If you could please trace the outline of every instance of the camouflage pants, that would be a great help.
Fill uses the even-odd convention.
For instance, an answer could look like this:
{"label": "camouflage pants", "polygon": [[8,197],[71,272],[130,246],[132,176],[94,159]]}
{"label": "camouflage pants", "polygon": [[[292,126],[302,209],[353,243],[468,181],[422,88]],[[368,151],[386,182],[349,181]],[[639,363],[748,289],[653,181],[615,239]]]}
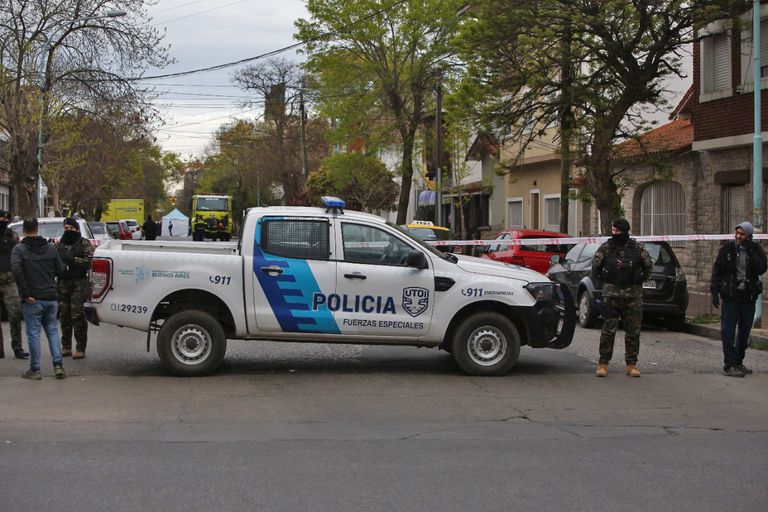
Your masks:
{"label": "camouflage pants", "polygon": [[642,317],[642,297],[619,298],[615,297],[605,297],[603,311],[604,321],[601,332],[599,352],[599,361],[606,364],[612,359],[614,345],[619,319],[623,321],[625,332],[625,360],[627,364],[633,364],[637,362],[639,350],[639,340]]}
{"label": "camouflage pants", "polygon": [[[0,297],[5,307],[10,325],[11,347],[13,351],[22,350],[21,333],[20,298],[18,292],[17,286],[12,274],[9,270],[8,272],[0,272]],[[4,343],[2,330],[0,327],[0,354],[4,349]]]}
{"label": "camouflage pants", "polygon": [[58,282],[59,305],[59,311],[61,327],[61,344],[63,349],[71,350],[73,331],[76,342],[76,351],[84,352],[87,344],[87,323],[84,312],[84,304],[90,297],[90,282],[86,279],[78,279],[76,280],[62,280]]}

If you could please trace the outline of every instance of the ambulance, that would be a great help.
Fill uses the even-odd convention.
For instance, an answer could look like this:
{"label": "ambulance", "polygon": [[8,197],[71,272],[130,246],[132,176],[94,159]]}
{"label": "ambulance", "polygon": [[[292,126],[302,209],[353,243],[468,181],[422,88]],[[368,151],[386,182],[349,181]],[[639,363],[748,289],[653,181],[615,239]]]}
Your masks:
{"label": "ambulance", "polygon": [[459,368],[470,375],[490,376],[507,374],[518,359],[521,346],[560,349],[570,345],[577,317],[568,291],[541,274],[525,268],[462,255],[441,252],[402,228],[374,215],[346,210],[342,199],[324,197],[324,207],[261,207],[246,210],[238,241],[213,243],[111,240],[96,250],[91,271],[92,297],[86,305],[86,318],[94,324],[108,323],[147,332],[147,350],[155,334],[157,354],[172,375],[201,376],[213,373],[225,356],[228,339],[430,347],[451,352]]}

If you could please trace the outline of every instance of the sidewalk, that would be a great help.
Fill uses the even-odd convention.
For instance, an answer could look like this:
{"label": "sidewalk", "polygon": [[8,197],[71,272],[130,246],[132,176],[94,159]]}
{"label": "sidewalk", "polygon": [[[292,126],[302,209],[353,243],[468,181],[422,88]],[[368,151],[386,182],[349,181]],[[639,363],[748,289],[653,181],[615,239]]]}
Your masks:
{"label": "sidewalk", "polygon": [[[711,296],[707,293],[693,292],[689,292],[689,304],[687,312],[687,316],[689,320],[702,315],[715,315],[719,316],[719,309],[715,309],[711,303]],[[763,350],[768,350],[768,300],[764,297],[762,303],[762,315],[761,328],[753,328],[750,337],[751,346]],[[715,322],[709,323],[688,323],[686,331],[690,333],[714,339],[720,339],[720,328],[719,321],[715,320]]]}

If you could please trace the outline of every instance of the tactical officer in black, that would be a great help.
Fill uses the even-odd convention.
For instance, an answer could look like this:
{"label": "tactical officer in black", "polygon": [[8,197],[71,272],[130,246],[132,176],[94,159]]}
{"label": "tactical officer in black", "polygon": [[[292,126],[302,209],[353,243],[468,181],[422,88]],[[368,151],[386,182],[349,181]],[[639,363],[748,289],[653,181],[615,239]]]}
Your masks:
{"label": "tactical officer in black", "polygon": [[741,377],[753,373],[743,363],[751,329],[755,314],[756,300],[762,291],[762,283],[760,277],[768,267],[766,255],[761,245],[753,241],[754,228],[750,222],[743,222],[736,226],[734,240],[725,243],[720,249],[712,271],[710,286],[713,306],[718,308],[722,297],[721,328],[721,336],[724,358],[723,372],[726,376]]}
{"label": "tactical officer in black", "polygon": [[[9,212],[0,210],[0,297],[6,309],[10,326],[11,346],[16,358],[25,359],[30,355],[22,349],[21,332],[21,319],[20,308],[21,300],[18,293],[18,289],[10,268],[10,255],[12,250],[19,242],[19,236],[12,230],[8,228],[10,217]],[[2,330],[0,328],[0,358],[4,357],[4,344]]]}
{"label": "tactical officer in black", "polygon": [[[91,290],[88,278],[88,272],[91,267],[91,262],[94,252],[93,244],[87,239],[81,236],[77,219],[68,218],[64,220],[64,234],[55,246],[63,263],[65,268],[58,280],[59,312],[61,327],[62,357],[72,356],[74,360],[84,358],[87,342],[87,324],[84,311],[84,303],[89,299]],[[72,353],[72,342],[73,332],[76,343],[76,351]]]}
{"label": "tactical officer in black", "polygon": [[604,321],[601,333],[599,353],[599,362],[596,375],[603,378],[607,375],[608,365],[612,357],[615,338],[619,320],[623,321],[625,332],[625,358],[627,375],[639,378],[640,372],[636,366],[639,350],[639,337],[642,319],[642,283],[651,277],[653,261],[642,245],[629,237],[630,225],[626,219],[616,219],[612,226],[612,237],[598,248],[593,259],[592,276],[603,282],[603,315]]}

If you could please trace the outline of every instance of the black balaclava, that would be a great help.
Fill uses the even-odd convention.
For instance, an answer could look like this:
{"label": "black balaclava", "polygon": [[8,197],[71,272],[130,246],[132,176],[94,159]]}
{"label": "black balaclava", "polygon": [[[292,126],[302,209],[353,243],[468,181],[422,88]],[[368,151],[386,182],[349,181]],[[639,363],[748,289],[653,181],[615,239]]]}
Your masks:
{"label": "black balaclava", "polygon": [[626,219],[621,218],[613,221],[612,225],[621,232],[612,236],[612,239],[616,242],[620,244],[626,244],[629,238],[630,224]]}
{"label": "black balaclava", "polygon": [[68,225],[76,228],[79,231],[64,231],[64,232],[61,238],[62,242],[66,245],[72,245],[78,241],[81,237],[79,230],[79,226],[76,219],[70,218],[69,217],[64,220],[64,225]]}

